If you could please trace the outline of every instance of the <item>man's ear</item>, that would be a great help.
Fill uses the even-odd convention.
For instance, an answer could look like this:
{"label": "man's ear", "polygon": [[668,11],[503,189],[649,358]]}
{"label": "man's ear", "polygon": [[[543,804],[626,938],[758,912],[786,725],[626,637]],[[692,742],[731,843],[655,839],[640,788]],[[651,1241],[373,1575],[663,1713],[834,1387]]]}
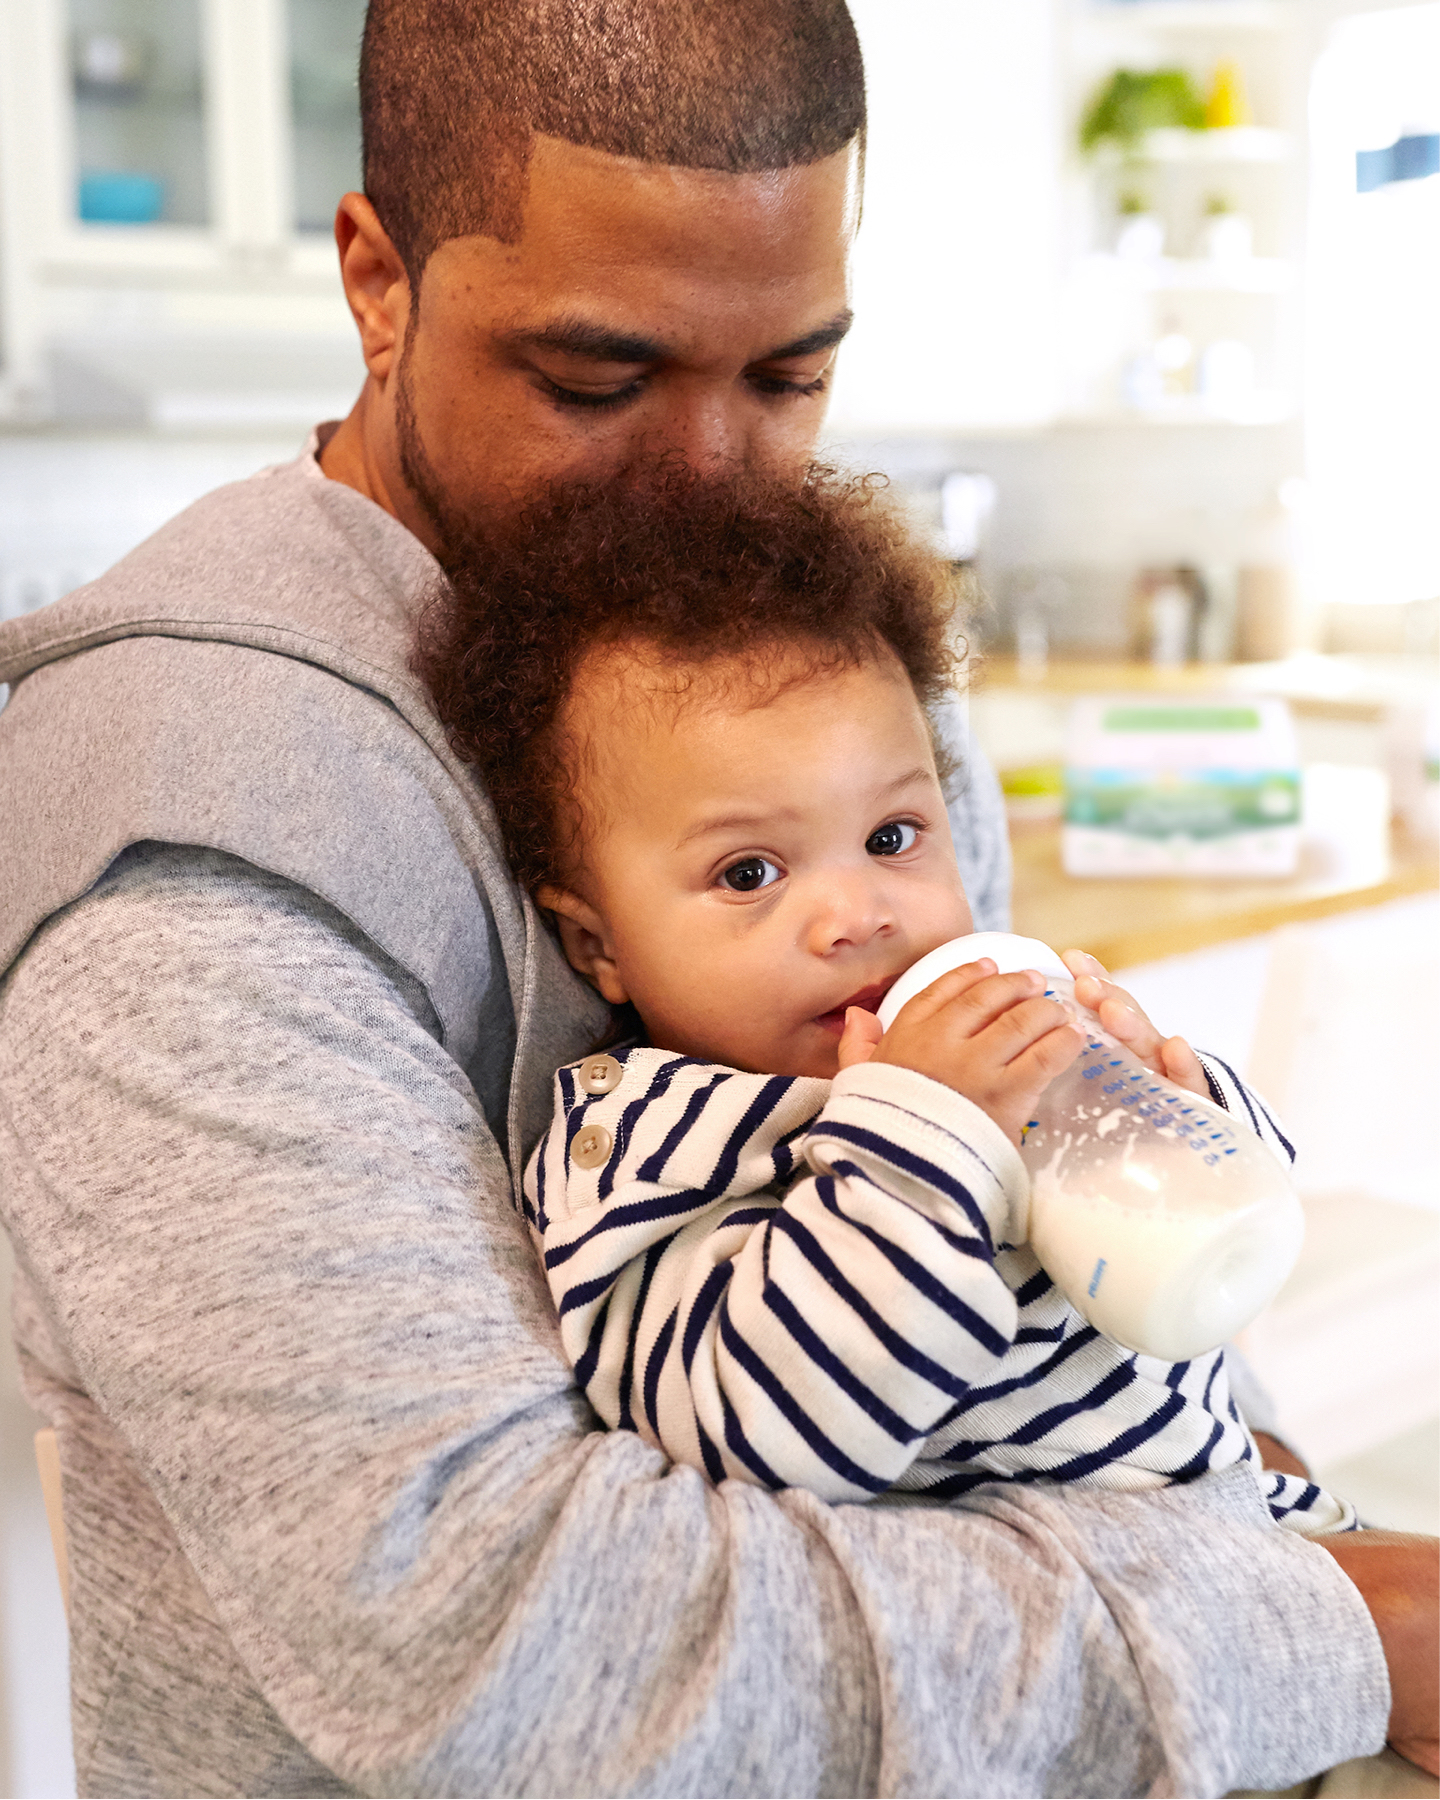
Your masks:
{"label": "man's ear", "polygon": [[383,383],[389,377],[403,342],[410,306],[409,282],[401,258],[365,195],[351,192],[340,200],[335,221],[335,233],[345,294],[359,331],[362,350],[370,374]]}
{"label": "man's ear", "polygon": [[603,919],[590,904],[578,896],[558,887],[544,886],[535,895],[538,904],[555,916],[562,946],[571,965],[613,1005],[625,1004],[630,997],[621,979]]}

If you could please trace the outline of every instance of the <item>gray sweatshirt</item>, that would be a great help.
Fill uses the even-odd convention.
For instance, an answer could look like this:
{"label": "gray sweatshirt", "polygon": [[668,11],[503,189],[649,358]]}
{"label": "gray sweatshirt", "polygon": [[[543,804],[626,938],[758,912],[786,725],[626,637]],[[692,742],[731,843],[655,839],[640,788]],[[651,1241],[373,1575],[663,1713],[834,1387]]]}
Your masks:
{"label": "gray sweatshirt", "polygon": [[393,519],[317,474],[312,461],[212,495],[84,594],[0,632],[0,677],[16,684],[0,726],[8,779],[0,803],[0,1201],[17,1249],[17,1329],[29,1395],[59,1429],[71,1552],[76,1759],[82,1793],[1201,1794],[1286,1783],[1379,1745],[1389,1704],[1382,1653],[1360,1598],[1324,1551],[1273,1528],[1243,1469],[1143,1497],[1036,1488],[981,1489],[956,1503],[840,1505],[704,1480],[627,1433],[603,1433],[574,1385],[512,1195],[514,1171],[543,1128],[553,1067],[583,1050],[601,1015],[506,877],[485,798],[455,762],[404,665],[415,612],[435,590],[435,565]]}

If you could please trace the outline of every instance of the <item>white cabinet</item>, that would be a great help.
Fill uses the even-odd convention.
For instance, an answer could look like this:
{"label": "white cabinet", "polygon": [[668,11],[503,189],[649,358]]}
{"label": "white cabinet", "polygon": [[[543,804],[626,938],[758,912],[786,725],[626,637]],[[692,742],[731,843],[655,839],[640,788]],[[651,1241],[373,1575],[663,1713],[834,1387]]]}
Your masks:
{"label": "white cabinet", "polygon": [[73,414],[165,423],[167,410],[229,423],[227,395],[249,394],[253,422],[273,423],[284,414],[299,369],[306,394],[293,407],[298,419],[319,394],[353,387],[360,371],[327,229],[336,199],[359,181],[355,64],[365,0],[0,0],[0,327],[3,331],[3,412],[18,418]]}

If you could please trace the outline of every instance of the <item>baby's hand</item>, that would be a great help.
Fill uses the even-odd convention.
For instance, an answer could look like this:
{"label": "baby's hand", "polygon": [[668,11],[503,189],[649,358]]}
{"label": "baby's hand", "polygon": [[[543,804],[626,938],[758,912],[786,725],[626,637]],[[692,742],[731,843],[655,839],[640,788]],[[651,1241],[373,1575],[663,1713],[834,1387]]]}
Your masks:
{"label": "baby's hand", "polygon": [[1111,982],[1102,964],[1090,954],[1074,949],[1063,952],[1062,958],[1075,980],[1076,1001],[1097,1013],[1104,1028],[1153,1072],[1164,1076],[1174,1084],[1207,1099],[1211,1096],[1202,1066],[1186,1040],[1175,1036],[1164,1040],[1132,996]]}
{"label": "baby's hand", "polygon": [[882,1036],[877,1019],[855,1007],[849,1010],[840,1048],[841,1067],[872,1059],[908,1067],[945,1084],[982,1107],[1016,1143],[1043,1088],[1077,1058],[1085,1038],[1057,1003],[1044,998],[1045,980],[1034,970],[997,975],[995,962],[985,959],[949,972],[908,1002]]}

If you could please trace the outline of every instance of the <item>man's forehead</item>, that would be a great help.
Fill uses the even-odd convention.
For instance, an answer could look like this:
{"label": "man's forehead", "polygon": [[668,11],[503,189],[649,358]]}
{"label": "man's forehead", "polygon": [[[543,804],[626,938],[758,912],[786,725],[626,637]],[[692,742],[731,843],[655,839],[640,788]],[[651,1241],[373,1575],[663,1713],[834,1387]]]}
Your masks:
{"label": "man's forehead", "polygon": [[521,233],[508,244],[479,233],[449,239],[436,248],[425,273],[442,272],[446,284],[478,277],[521,287],[528,281],[554,287],[568,282],[582,296],[587,280],[668,269],[693,278],[744,283],[841,280],[859,212],[858,157],[853,147],[817,162],[776,170],[736,174],[647,163],[539,136],[527,170]]}

